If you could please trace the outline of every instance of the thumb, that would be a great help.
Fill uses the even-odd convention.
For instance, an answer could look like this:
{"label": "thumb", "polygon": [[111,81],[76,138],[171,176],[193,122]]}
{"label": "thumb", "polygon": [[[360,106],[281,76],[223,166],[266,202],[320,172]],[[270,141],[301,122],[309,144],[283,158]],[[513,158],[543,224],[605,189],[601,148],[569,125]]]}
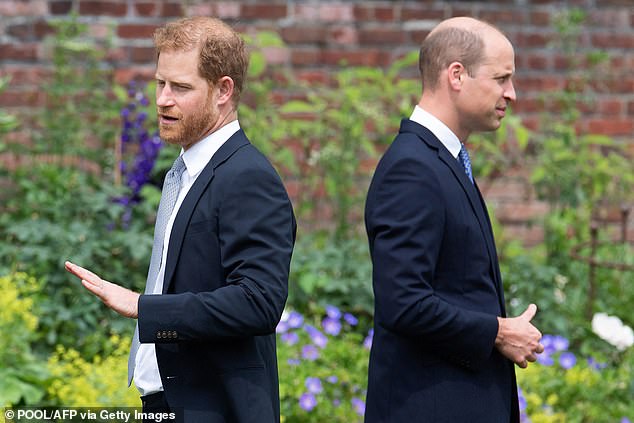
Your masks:
{"label": "thumb", "polygon": [[520,315],[520,317],[529,321],[534,317],[537,311],[537,306],[534,304],[530,304],[526,310]]}

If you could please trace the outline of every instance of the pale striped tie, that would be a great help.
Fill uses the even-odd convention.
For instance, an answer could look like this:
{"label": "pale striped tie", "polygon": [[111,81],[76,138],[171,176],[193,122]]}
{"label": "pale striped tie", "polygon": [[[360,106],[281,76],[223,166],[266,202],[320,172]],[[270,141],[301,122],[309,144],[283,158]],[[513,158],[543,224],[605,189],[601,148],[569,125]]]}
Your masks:
{"label": "pale striped tie", "polygon": [[[145,294],[152,294],[155,288],[157,278],[161,265],[161,261],[163,253],[165,233],[166,228],[180,192],[182,175],[186,167],[181,154],[175,161],[170,170],[167,174],[163,185],[162,194],[157,215],[154,234],[154,239],[150,264],[146,283]],[[128,384],[130,385],[134,372],[136,354],[140,344],[138,333],[138,323],[133,337],[128,364]]]}

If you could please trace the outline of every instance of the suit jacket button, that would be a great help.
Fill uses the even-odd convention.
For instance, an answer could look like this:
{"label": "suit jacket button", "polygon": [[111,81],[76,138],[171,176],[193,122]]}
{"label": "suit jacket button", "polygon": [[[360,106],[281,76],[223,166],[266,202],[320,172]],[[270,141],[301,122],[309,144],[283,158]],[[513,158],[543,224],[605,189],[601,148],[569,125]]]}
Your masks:
{"label": "suit jacket button", "polygon": [[178,337],[177,331],[174,331],[173,334],[174,339],[177,339]]}
{"label": "suit jacket button", "polygon": [[161,337],[161,332],[159,331],[157,331],[156,335],[157,339],[160,339]]}

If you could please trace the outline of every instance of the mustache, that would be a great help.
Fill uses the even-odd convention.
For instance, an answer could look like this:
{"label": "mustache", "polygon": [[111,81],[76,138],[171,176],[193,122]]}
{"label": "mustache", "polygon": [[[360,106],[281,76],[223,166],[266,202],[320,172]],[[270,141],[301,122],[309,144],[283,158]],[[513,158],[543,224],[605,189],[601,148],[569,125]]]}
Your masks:
{"label": "mustache", "polygon": [[157,114],[159,115],[163,115],[179,119],[183,118],[181,113],[170,113],[170,107],[157,107]]}

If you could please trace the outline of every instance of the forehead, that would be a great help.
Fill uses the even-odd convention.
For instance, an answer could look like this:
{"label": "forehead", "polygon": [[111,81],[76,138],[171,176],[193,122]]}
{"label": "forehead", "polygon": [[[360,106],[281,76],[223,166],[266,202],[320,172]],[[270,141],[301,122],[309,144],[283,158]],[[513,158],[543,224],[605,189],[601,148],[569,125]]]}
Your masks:
{"label": "forehead", "polygon": [[510,42],[504,36],[497,36],[486,40],[485,45],[485,55],[479,67],[483,70],[496,73],[514,73],[515,69],[514,54],[514,50]]}
{"label": "forehead", "polygon": [[165,80],[192,80],[198,78],[202,79],[199,74],[198,67],[199,57],[199,53],[197,49],[186,51],[174,51],[176,50],[163,51],[160,53],[157,61],[156,76]]}

